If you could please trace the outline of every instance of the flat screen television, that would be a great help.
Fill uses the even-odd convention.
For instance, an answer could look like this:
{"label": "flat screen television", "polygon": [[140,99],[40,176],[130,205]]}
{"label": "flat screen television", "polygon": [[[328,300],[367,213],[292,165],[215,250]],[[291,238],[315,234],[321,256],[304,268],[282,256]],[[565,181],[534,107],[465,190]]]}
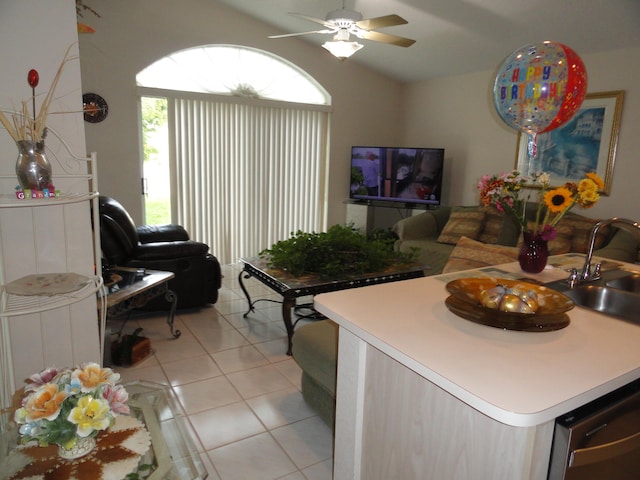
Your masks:
{"label": "flat screen television", "polygon": [[351,153],[351,164],[350,199],[365,202],[397,202],[409,205],[420,204],[435,206],[441,204],[443,166],[444,162],[444,149],[440,148],[371,147],[367,146],[353,146]]}

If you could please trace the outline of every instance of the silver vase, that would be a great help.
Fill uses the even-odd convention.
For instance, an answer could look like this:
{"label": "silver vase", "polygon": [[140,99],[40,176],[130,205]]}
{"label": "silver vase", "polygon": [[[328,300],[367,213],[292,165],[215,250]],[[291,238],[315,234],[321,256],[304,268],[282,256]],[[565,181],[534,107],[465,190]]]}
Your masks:
{"label": "silver vase", "polygon": [[19,153],[17,160],[15,169],[19,184],[23,189],[42,190],[51,184],[52,170],[51,165],[46,156],[44,150],[44,141],[38,142],[27,140],[16,141]]}

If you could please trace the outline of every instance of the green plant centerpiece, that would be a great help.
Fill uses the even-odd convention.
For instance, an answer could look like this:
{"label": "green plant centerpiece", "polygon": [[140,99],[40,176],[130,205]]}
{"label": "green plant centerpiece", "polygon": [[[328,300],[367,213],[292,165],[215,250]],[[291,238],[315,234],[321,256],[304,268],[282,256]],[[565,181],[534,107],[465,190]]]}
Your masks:
{"label": "green plant centerpiece", "polygon": [[351,225],[334,225],[325,232],[306,233],[299,230],[290,238],[273,244],[271,248],[263,250],[259,255],[266,260],[269,267],[284,270],[297,277],[307,274],[315,274],[328,278],[339,278],[354,274],[374,273],[383,271],[392,265],[412,263],[416,257],[415,253],[404,253],[394,251],[395,236],[391,231],[377,230],[366,236]]}

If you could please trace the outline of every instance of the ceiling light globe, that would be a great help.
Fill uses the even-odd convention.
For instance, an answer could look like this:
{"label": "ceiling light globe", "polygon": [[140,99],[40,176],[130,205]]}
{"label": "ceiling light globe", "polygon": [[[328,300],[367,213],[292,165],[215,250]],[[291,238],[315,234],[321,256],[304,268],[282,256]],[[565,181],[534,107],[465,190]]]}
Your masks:
{"label": "ceiling light globe", "polygon": [[359,50],[364,46],[357,42],[337,41],[328,41],[323,44],[322,47],[329,51],[333,55],[339,59],[343,60],[349,57]]}

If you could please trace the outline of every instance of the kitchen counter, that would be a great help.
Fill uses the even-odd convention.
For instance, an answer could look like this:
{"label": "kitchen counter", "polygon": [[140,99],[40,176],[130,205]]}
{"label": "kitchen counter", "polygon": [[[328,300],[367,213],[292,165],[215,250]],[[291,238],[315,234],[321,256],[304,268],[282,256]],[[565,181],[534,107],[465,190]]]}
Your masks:
{"label": "kitchen counter", "polygon": [[[494,422],[528,432],[530,447],[544,452],[548,456],[553,422],[555,418],[640,377],[640,327],[577,306],[569,312],[570,324],[561,330],[546,332],[523,332],[502,330],[468,321],[450,312],[443,302],[448,295],[445,286],[448,281],[463,276],[494,276],[498,278],[515,278],[524,276],[517,263],[490,268],[429,277],[320,295],[315,298],[315,308],[340,325],[340,346],[338,364],[336,455],[340,457],[339,448],[345,448],[357,458],[365,440],[357,438],[366,427],[369,407],[365,394],[375,377],[368,376],[374,361],[400,366],[393,375],[406,370],[425,388],[445,391],[451,400],[443,400],[442,406],[453,402],[469,407]],[[548,266],[541,274],[527,276],[543,283],[567,277],[565,268],[573,262],[581,262],[582,257],[562,256],[550,258],[556,267]],[[542,472],[545,468],[543,460],[535,472],[512,478],[545,478]],[[378,393],[404,388],[392,382],[379,388]],[[353,415],[357,417],[352,426],[345,428],[338,422]],[[347,476],[335,478],[358,478],[351,465]],[[378,409],[375,418],[379,420],[384,411]],[[630,269],[640,269],[637,265],[624,265]],[[337,457],[337,469],[343,469]],[[410,408],[420,407],[419,401]]]}

